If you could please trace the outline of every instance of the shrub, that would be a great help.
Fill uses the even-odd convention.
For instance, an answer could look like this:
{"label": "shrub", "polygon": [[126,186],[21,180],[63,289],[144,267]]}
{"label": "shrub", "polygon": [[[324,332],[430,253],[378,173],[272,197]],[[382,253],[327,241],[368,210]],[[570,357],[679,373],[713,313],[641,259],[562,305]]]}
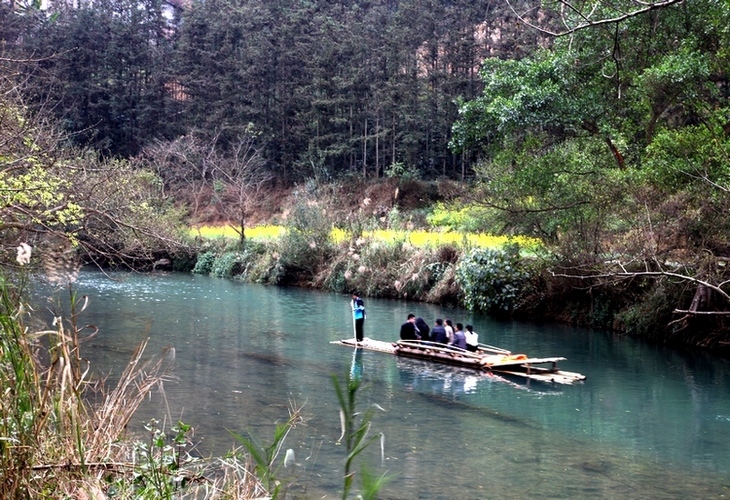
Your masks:
{"label": "shrub", "polygon": [[523,268],[519,254],[519,247],[515,245],[508,245],[502,250],[494,250],[478,248],[473,249],[461,259],[456,270],[456,278],[463,294],[464,305],[469,309],[474,311],[501,314],[511,313],[518,302],[522,287],[527,280],[528,274]]}
{"label": "shrub", "polygon": [[237,252],[227,252],[215,258],[210,273],[213,276],[223,278],[232,278],[240,267],[240,254]]}
{"label": "shrub", "polygon": [[213,251],[208,251],[199,255],[196,263],[192,271],[193,273],[207,275],[211,273],[215,259],[216,259],[216,253]]}
{"label": "shrub", "polygon": [[294,206],[288,216],[286,232],[279,241],[279,253],[281,263],[286,271],[286,278],[293,281],[311,281],[316,275],[319,268],[331,258],[333,250],[332,239],[332,225],[326,209],[317,199],[318,194],[311,186],[307,186],[304,190],[297,192]]}

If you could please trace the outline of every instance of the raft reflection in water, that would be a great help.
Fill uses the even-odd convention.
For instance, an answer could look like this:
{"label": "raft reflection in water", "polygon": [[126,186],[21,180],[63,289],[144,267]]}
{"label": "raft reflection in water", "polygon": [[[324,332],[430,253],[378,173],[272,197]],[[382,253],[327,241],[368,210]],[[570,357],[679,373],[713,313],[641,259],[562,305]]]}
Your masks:
{"label": "raft reflection in water", "polygon": [[479,371],[468,368],[436,364],[428,361],[409,358],[398,357],[396,361],[404,388],[424,393],[443,396],[456,396],[482,392],[489,384],[508,384],[516,389],[548,395],[563,393],[558,388],[544,384],[531,384],[523,379],[519,383],[497,373]]}

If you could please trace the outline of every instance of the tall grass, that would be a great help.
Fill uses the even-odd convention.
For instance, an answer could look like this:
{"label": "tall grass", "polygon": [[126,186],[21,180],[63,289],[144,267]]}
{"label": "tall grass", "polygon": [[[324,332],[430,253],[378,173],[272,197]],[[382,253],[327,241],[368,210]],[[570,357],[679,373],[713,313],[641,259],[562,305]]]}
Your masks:
{"label": "tall grass", "polygon": [[146,342],[138,347],[116,386],[108,393],[102,392],[99,405],[88,404],[90,392],[101,388],[90,379],[90,368],[80,352],[81,332],[75,319],[81,311],[78,302],[72,302],[70,322],[61,317],[55,317],[55,329],[31,333],[25,322],[28,310],[20,305],[4,278],[0,278],[0,385],[4,389],[0,409],[0,498],[70,496],[101,490],[103,476],[110,470],[124,471],[132,468],[124,464],[124,451],[118,443],[135,411],[150,391],[166,379],[173,352],[164,357],[144,362],[142,358]]}
{"label": "tall grass", "polygon": [[97,333],[79,326],[79,316],[88,302],[85,298],[77,298],[70,282],[66,284],[71,302],[68,317],[57,313],[51,329],[34,332],[26,325],[31,310],[22,304],[12,285],[0,273],[0,454],[0,498],[171,498],[187,483],[185,495],[191,498],[249,498],[265,496],[266,491],[248,471],[246,461],[230,459],[200,462],[180,453],[190,427],[180,423],[174,430],[174,447],[170,449],[163,430],[156,430],[154,444],[145,456],[138,453],[139,445],[125,431],[140,405],[154,389],[162,390],[163,382],[170,379],[175,353],[172,348],[153,358],[145,358],[146,340],[137,347],[115,386],[106,389],[102,379],[93,379],[90,365],[81,352],[83,340]]}

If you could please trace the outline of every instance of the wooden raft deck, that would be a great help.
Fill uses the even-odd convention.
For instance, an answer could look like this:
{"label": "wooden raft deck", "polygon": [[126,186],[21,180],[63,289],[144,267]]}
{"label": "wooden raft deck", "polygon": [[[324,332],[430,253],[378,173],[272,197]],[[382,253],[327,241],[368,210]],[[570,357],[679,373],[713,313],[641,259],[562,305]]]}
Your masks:
{"label": "wooden raft deck", "polygon": [[551,383],[570,384],[585,380],[585,376],[579,373],[562,371],[557,368],[557,363],[566,359],[562,357],[530,358],[523,354],[513,354],[508,351],[490,346],[480,345],[480,349],[475,353],[444,345],[427,342],[411,341],[385,342],[366,338],[357,345],[354,339],[344,339],[331,342],[333,344],[359,348],[442,363],[471,368]]}

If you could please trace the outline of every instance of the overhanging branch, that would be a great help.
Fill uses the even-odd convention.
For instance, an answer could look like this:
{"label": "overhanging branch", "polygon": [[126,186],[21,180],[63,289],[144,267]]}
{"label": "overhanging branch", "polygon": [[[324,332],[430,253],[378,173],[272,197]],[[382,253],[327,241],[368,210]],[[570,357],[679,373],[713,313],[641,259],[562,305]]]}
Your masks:
{"label": "overhanging branch", "polygon": [[730,303],[730,295],[717,285],[711,283],[704,280],[687,275],[669,271],[647,271],[631,272],[625,271],[599,274],[583,275],[574,275],[557,273],[550,271],[551,275],[555,277],[561,277],[573,279],[597,279],[614,278],[651,277],[669,277],[674,278],[704,286],[711,290],[715,291]]}
{"label": "overhanging branch", "polygon": [[[600,2],[593,4],[590,12],[586,14],[571,1],[563,0],[558,0],[561,10],[560,18],[566,29],[559,31],[553,30],[540,26],[529,21],[526,16],[529,12],[535,11],[537,7],[533,8],[522,14],[518,13],[510,0],[505,0],[509,8],[522,23],[547,35],[558,37],[566,36],[587,28],[609,24],[619,23],[630,18],[644,14],[651,11],[667,7],[681,2],[684,0],[666,0],[655,2],[643,2],[636,0],[632,0],[631,4],[636,6],[636,8],[612,17],[607,17],[594,20],[590,18],[595,12]],[[575,24],[569,21],[566,11],[570,11],[582,20]]]}

